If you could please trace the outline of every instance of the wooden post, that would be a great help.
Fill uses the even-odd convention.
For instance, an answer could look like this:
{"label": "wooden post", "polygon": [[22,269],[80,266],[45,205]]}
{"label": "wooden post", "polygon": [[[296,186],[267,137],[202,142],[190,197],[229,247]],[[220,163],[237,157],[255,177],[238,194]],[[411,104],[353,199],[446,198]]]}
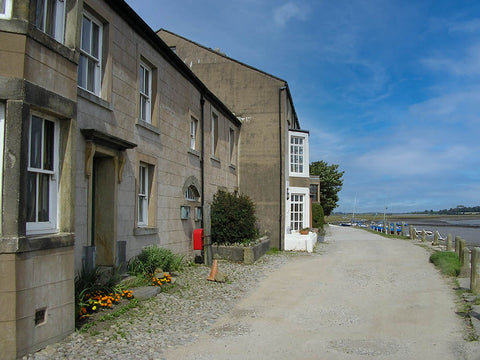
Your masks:
{"label": "wooden post", "polygon": [[426,233],[424,229],[422,229],[422,242],[425,242],[426,240]]}
{"label": "wooden post", "polygon": [[411,240],[415,240],[416,238],[415,230],[413,226],[411,225],[409,226],[410,234],[410,238]]}
{"label": "wooden post", "polygon": [[452,251],[452,235],[450,234],[448,234],[447,239],[446,247],[446,251]]}
{"label": "wooden post", "polygon": [[470,289],[472,293],[476,294],[480,293],[480,248],[475,246],[472,250],[471,263],[471,272],[470,285]]}
{"label": "wooden post", "polygon": [[403,221],[401,224],[401,236],[405,236],[405,224]]}
{"label": "wooden post", "polygon": [[438,231],[435,231],[434,236],[433,246],[434,245],[438,245],[439,235]]}

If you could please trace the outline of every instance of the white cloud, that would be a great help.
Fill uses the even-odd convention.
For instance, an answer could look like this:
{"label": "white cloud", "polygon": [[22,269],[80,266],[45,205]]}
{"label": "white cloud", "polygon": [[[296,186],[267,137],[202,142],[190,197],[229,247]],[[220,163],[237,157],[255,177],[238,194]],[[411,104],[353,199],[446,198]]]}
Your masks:
{"label": "white cloud", "polygon": [[445,71],[457,76],[465,76],[480,75],[480,44],[478,43],[469,48],[463,56],[458,58],[452,58],[444,56],[432,57],[421,60],[421,63],[432,70],[437,71]]}
{"label": "white cloud", "polygon": [[284,27],[288,21],[292,19],[305,20],[307,17],[307,13],[306,8],[302,6],[295,2],[289,2],[275,9],[273,14],[275,23],[280,26]]}
{"label": "white cloud", "polygon": [[396,144],[389,147],[380,148],[358,157],[354,162],[354,166],[366,172],[368,171],[376,176],[391,176],[392,178],[405,177],[425,176],[434,178],[455,170],[462,167],[467,159],[465,156],[470,151],[468,146],[458,145],[452,145],[448,147],[442,146],[443,142],[439,139],[437,140],[428,133],[420,134],[416,133],[414,138],[409,141],[406,137],[404,143]]}
{"label": "white cloud", "polygon": [[409,110],[412,116],[419,120],[428,120],[437,123],[453,123],[464,124],[469,123],[477,125],[478,123],[480,111],[480,88],[465,88],[463,91],[455,92],[432,98],[420,103],[412,105]]}
{"label": "white cloud", "polygon": [[454,32],[465,33],[476,33],[480,31],[480,18],[475,18],[477,19],[474,19],[462,22],[455,22],[449,25],[449,32],[456,33]]}

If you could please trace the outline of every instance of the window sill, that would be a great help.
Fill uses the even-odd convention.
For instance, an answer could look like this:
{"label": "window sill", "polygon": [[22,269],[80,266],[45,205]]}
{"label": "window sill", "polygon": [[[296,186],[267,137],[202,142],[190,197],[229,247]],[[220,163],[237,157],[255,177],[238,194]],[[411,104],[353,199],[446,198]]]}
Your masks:
{"label": "window sill", "polygon": [[291,173],[290,172],[289,177],[301,177],[308,178],[310,175],[307,173]]}
{"label": "window sill", "polygon": [[158,135],[162,134],[161,133],[160,129],[157,127],[149,123],[139,119],[136,125],[152,132]]}
{"label": "window sill", "polygon": [[137,227],[136,229],[135,227],[133,234],[136,236],[151,235],[158,234],[158,228],[148,227]]}
{"label": "window sill", "polygon": [[113,111],[113,104],[109,102],[104,100],[96,95],[82,88],[78,87],[77,88],[77,95],[89,101],[106,109],[110,111]]}
{"label": "window sill", "polygon": [[73,247],[75,242],[74,235],[73,233],[53,233],[49,234],[42,234],[28,235],[25,237],[6,239],[8,238],[3,238],[0,242],[0,252],[16,253],[23,252],[39,251],[43,250],[67,247]]}
{"label": "window sill", "polygon": [[214,162],[219,163],[217,164],[221,164],[221,163],[220,159],[216,157],[213,155],[211,155],[210,159]]}
{"label": "window sill", "polygon": [[190,148],[188,151],[188,153],[199,158],[200,158],[200,154],[199,152],[195,150]]}

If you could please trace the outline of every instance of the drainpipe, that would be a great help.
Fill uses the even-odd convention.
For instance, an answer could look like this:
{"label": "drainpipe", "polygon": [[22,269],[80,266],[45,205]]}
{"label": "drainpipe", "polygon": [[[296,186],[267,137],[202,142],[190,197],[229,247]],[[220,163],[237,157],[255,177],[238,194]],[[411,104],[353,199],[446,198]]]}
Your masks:
{"label": "drainpipe", "polygon": [[205,155],[205,140],[204,136],[205,126],[205,122],[204,107],[205,101],[203,93],[200,100],[201,110],[201,156],[200,160],[201,164],[201,205],[202,213],[201,226],[204,230],[204,264],[211,266],[213,261],[212,259],[211,242],[211,234],[206,234],[204,225],[205,225],[204,219],[206,214],[204,206],[205,206],[205,189],[205,163],[204,159]]}
{"label": "drainpipe", "polygon": [[201,205],[202,211],[201,228],[205,227],[204,226],[204,219],[203,215],[204,209],[203,210],[204,204],[204,151],[204,106],[205,100],[203,95],[202,93],[200,101],[201,111],[201,156],[200,160],[201,164]]}
{"label": "drainpipe", "polygon": [[281,240],[283,232],[282,221],[283,216],[282,203],[283,193],[284,193],[282,177],[283,173],[283,162],[284,160],[282,156],[283,148],[283,144],[282,140],[283,136],[282,131],[281,101],[281,97],[282,91],[286,91],[286,86],[282,86],[284,87],[279,88],[278,108],[279,118],[279,154],[280,158],[279,175],[280,173],[279,180],[280,211],[279,218],[279,250],[282,250],[282,244]]}

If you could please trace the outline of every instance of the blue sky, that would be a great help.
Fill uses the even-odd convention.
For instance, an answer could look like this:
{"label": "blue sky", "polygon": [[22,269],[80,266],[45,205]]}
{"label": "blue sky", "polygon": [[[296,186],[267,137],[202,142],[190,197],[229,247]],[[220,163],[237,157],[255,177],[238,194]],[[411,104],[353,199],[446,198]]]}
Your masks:
{"label": "blue sky", "polygon": [[184,0],[126,0],[154,30],[164,28],[211,48],[218,48],[229,56],[288,81],[302,128],[310,130],[310,161],[324,160],[331,164],[338,164],[345,173],[338,211],[351,212],[356,198],[356,211],[392,212],[435,210],[463,205],[472,206],[480,205],[480,2],[459,0],[310,0],[306,1],[258,0],[227,1],[213,0],[198,1]]}

